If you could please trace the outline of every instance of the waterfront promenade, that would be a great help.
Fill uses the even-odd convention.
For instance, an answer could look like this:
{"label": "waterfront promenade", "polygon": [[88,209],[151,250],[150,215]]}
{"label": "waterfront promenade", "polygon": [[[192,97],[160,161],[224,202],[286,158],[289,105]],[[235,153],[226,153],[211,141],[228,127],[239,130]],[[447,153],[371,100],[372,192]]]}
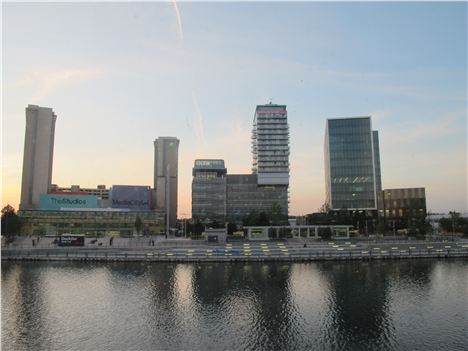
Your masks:
{"label": "waterfront promenade", "polygon": [[[167,239],[159,237],[115,238],[111,246],[108,238],[87,238],[84,247],[58,247],[54,244],[52,238],[41,238],[37,244],[37,238],[31,237],[22,237],[16,240],[6,248],[2,248],[2,260],[68,260],[91,261],[165,261],[186,262],[209,261],[305,261],[328,260],[359,260],[382,259],[435,258],[468,258],[468,241],[439,242],[421,241],[341,241],[318,242],[293,239],[282,241],[239,241],[223,244],[214,244],[203,241],[184,239]],[[31,240],[35,240],[34,247]]]}

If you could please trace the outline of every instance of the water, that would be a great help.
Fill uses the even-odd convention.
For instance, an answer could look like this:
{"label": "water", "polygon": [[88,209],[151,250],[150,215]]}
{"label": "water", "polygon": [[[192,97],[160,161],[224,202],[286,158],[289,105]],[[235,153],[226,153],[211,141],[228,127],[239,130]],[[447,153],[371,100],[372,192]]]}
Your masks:
{"label": "water", "polygon": [[405,261],[229,264],[105,263],[43,262],[2,262],[2,350],[271,350],[467,350],[467,291],[468,261],[406,260]]}

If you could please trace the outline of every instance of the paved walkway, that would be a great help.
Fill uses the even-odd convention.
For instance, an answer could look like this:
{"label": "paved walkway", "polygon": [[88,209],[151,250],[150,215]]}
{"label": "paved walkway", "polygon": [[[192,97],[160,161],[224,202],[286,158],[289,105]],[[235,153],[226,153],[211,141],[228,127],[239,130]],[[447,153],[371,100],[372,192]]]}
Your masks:
{"label": "paved walkway", "polygon": [[[463,257],[468,258],[468,243],[464,242],[446,243],[442,242],[408,241],[396,243],[388,243],[384,242],[374,243],[345,241],[347,242],[328,242],[304,243],[299,241],[271,242],[239,242],[223,244],[210,244],[203,241],[194,241],[183,239],[167,239],[159,237],[154,239],[148,238],[114,238],[114,245],[109,246],[109,237],[93,243],[87,241],[85,247],[56,247],[51,240],[40,240],[38,245],[34,246],[28,244],[24,238],[11,247],[2,249],[2,258],[9,259],[59,259],[114,260],[194,261],[281,260],[357,259],[376,258],[381,259],[431,257]],[[155,240],[155,246],[149,245],[151,240]]]}

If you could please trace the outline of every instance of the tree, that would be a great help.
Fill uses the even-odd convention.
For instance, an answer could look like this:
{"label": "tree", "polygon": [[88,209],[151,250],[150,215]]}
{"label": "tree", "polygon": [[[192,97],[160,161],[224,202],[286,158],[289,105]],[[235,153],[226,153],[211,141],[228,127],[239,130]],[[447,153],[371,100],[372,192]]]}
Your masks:
{"label": "tree", "polygon": [[269,216],[266,212],[262,211],[259,215],[258,218],[257,223],[253,225],[265,226],[267,226],[270,224],[270,220]]}
{"label": "tree", "polygon": [[227,225],[227,232],[230,236],[231,235],[237,230],[237,225],[233,222],[229,222]]}
{"label": "tree", "polygon": [[324,203],[318,210],[319,213],[323,213],[328,214],[330,211],[330,207],[328,203]]}
{"label": "tree", "polygon": [[134,226],[137,233],[138,234],[140,234],[143,224],[143,223],[140,217],[138,215],[135,220]]}
{"label": "tree", "polygon": [[322,240],[330,240],[332,235],[331,229],[328,227],[324,228],[319,228],[318,233]]}
{"label": "tree", "polygon": [[460,213],[453,211],[449,211],[450,218],[441,218],[439,221],[439,225],[442,229],[448,233],[463,233],[464,236],[468,236],[468,218],[461,217]]}
{"label": "tree", "polygon": [[193,227],[193,234],[197,236],[201,235],[202,234],[204,229],[203,225],[199,219],[197,219],[197,220]]}
{"label": "tree", "polygon": [[20,219],[16,213],[14,208],[10,205],[6,205],[1,211],[1,234],[7,238],[7,242],[11,242],[14,236],[20,234],[21,223]]}
{"label": "tree", "polygon": [[282,210],[281,205],[280,205],[276,202],[274,203],[273,203],[269,211],[268,216],[270,220],[271,220],[273,225],[278,225],[282,223],[284,219],[284,217],[282,213]]}
{"label": "tree", "polygon": [[257,211],[255,210],[251,210],[248,216],[244,217],[242,221],[244,226],[252,226],[257,225],[259,215]]}

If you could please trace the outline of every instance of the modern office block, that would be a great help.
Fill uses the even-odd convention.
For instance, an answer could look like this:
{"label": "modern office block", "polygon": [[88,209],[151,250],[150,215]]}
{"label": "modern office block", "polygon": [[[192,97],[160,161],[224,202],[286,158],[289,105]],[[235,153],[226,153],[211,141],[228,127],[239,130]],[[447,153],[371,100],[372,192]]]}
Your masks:
{"label": "modern office block", "polygon": [[421,187],[419,188],[408,188],[386,189],[381,192],[383,201],[382,202],[383,206],[379,211],[379,216],[391,220],[396,219],[400,219],[416,218],[424,220],[427,214],[425,188]]}
{"label": "modern office block", "polygon": [[226,171],[224,160],[214,159],[200,159],[195,161],[193,169],[192,194],[192,218],[199,219],[204,219],[215,220],[223,222],[226,216]]}
{"label": "modern office block", "polygon": [[235,221],[240,222],[253,211],[259,212],[271,213],[273,206],[280,206],[281,215],[285,217],[288,215],[288,189],[286,185],[258,185],[258,174],[241,174],[239,175],[227,175],[227,212],[226,216],[229,221]]}
{"label": "modern office block", "polygon": [[252,135],[252,145],[253,161],[252,172],[258,175],[258,185],[289,185],[289,129],[287,119],[287,111],[285,105],[276,105],[271,103],[266,105],[258,105],[255,112]]}
{"label": "modern office block", "polygon": [[387,189],[380,192],[379,220],[383,221],[384,227],[386,231],[392,231],[395,235],[399,229],[406,229],[410,234],[414,234],[418,232],[424,232],[427,213],[426,202],[425,188],[409,188]]}
{"label": "modern office block", "polygon": [[155,209],[160,210],[166,210],[167,204],[169,204],[170,217],[169,221],[170,227],[175,227],[177,216],[178,181],[178,154],[179,140],[174,137],[159,137],[154,143],[154,189],[156,189],[156,200]]}
{"label": "modern office block", "polygon": [[327,119],[324,150],[325,155],[326,202],[332,210],[344,209],[353,210],[377,210],[377,192],[381,187],[380,164],[380,156],[378,144],[378,135],[376,131],[372,132],[371,117],[354,117],[350,118]]}
{"label": "modern office block", "polygon": [[381,169],[380,164],[380,155],[379,140],[379,136],[378,131],[374,130],[373,133],[373,144],[374,160],[375,172],[376,192],[378,193],[382,191]]}
{"label": "modern office block", "polygon": [[52,176],[53,154],[54,147],[55,125],[57,117],[51,108],[41,107],[34,105],[29,105],[26,109],[26,126],[24,150],[20,209],[33,209],[38,207],[40,195],[47,193],[51,184]]}

